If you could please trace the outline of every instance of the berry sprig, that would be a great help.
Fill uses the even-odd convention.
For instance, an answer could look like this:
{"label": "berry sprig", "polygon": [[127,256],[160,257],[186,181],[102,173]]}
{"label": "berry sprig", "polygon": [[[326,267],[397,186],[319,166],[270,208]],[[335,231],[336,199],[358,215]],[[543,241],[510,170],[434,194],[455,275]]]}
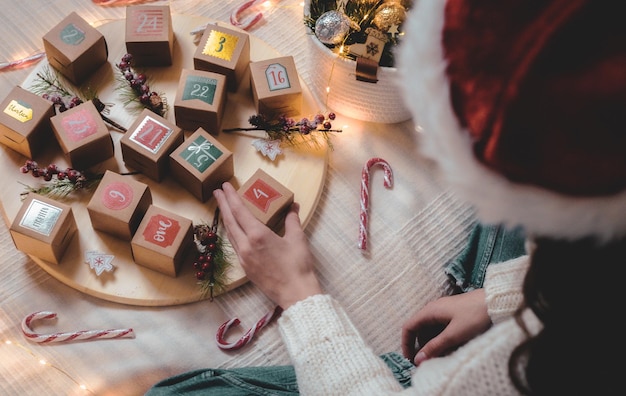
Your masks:
{"label": "berry sprig", "polygon": [[194,238],[198,252],[193,265],[195,271],[195,276],[199,284],[204,295],[209,294],[210,301],[213,301],[215,291],[224,291],[226,283],[226,270],[230,265],[225,248],[225,244],[219,236],[217,230],[219,222],[219,208],[216,208],[212,225],[204,224],[195,225],[193,230]]}
{"label": "berry sprig", "polygon": [[127,53],[123,55],[120,62],[116,66],[120,72],[119,87],[122,91],[125,98],[125,105],[136,103],[138,109],[146,108],[163,117],[167,111],[168,107],[167,101],[163,94],[151,90],[146,74],[134,70],[132,66],[132,54]]}
{"label": "berry sprig", "polygon": [[51,184],[41,187],[36,188],[26,185],[26,190],[19,195],[23,199],[31,192],[46,196],[53,198],[63,198],[75,191],[85,189],[90,189],[94,187],[99,183],[103,176],[102,174],[90,174],[71,168],[60,169],[56,164],[51,164],[43,168],[39,167],[38,163],[32,160],[27,160],[20,170],[23,173],[31,173],[34,178],[42,178],[47,182],[51,182]]}
{"label": "berry sprig", "polygon": [[282,115],[276,118],[269,118],[263,114],[256,114],[249,117],[248,121],[252,127],[248,128],[236,128],[224,129],[223,132],[248,131],[265,131],[267,135],[267,140],[284,142],[291,145],[296,145],[302,143],[317,143],[316,136],[313,132],[319,133],[323,138],[329,147],[332,149],[332,144],[329,133],[338,133],[343,131],[339,129],[332,129],[332,123],[336,118],[336,114],[331,112],[326,116],[319,113],[314,116],[312,120],[305,117],[297,121],[293,118]]}

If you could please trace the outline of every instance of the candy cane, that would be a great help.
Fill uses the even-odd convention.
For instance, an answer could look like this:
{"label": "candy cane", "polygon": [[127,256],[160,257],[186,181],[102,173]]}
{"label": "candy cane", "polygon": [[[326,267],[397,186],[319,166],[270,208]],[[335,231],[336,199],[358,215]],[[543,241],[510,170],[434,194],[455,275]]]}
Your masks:
{"label": "candy cane", "polygon": [[40,343],[62,342],[69,341],[102,339],[125,338],[134,338],[134,333],[132,328],[122,329],[98,330],[89,330],[70,332],[64,332],[48,334],[39,334],[33,331],[31,327],[31,323],[36,320],[45,319],[53,319],[57,317],[57,313],[46,311],[41,311],[30,314],[23,319],[21,325],[23,333],[29,341]]}
{"label": "candy cane", "polygon": [[239,15],[252,6],[256,4],[259,0],[252,0],[244,3],[240,6],[234,9],[230,16],[230,20],[231,24],[244,30],[248,29],[258,22],[264,15],[260,12],[258,13],[252,18],[243,23],[239,21]]}
{"label": "candy cane", "polygon": [[370,170],[373,166],[378,165],[382,166],[384,171],[384,186],[390,189],[393,185],[393,175],[392,170],[388,162],[380,158],[371,158],[365,164],[362,171],[360,203],[360,215],[359,234],[358,247],[364,251],[367,247],[367,231],[369,211],[369,194],[370,174]]}
{"label": "candy cane", "polygon": [[226,332],[233,326],[240,324],[240,320],[236,318],[231,319],[223,323],[218,329],[216,336],[216,341],[219,348],[227,350],[236,350],[250,343],[255,334],[268,324],[274,317],[279,316],[282,310],[278,305],[275,309],[269,312],[256,322],[255,326],[251,328],[241,337],[237,341],[229,343],[225,341],[224,337]]}
{"label": "candy cane", "polygon": [[0,70],[17,68],[20,67],[25,66],[31,63],[36,62],[46,56],[45,52],[42,52],[20,59],[12,61],[0,62]]}

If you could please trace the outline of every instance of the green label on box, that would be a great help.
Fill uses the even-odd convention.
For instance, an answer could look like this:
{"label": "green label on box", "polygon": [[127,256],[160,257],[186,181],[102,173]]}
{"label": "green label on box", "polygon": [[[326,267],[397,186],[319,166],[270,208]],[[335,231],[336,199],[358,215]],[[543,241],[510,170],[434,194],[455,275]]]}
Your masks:
{"label": "green label on box", "polygon": [[203,136],[199,136],[181,154],[181,157],[185,159],[190,164],[201,173],[207,170],[222,154],[220,150]]}
{"label": "green label on box", "polygon": [[60,36],[61,40],[65,43],[69,45],[73,45],[75,46],[79,44],[84,41],[85,37],[85,32],[83,31],[72,23],[70,23],[61,31]]}
{"label": "green label on box", "polygon": [[198,99],[212,106],[213,104],[218,81],[217,79],[200,76],[192,76],[187,76],[182,96],[182,100]]}

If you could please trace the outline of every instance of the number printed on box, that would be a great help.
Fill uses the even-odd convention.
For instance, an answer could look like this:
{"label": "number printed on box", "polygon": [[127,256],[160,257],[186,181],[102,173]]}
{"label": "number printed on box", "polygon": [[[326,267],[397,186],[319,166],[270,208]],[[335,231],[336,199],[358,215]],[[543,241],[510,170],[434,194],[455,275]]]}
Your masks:
{"label": "number printed on box", "polygon": [[157,153],[172,134],[173,134],[174,130],[155,119],[149,116],[146,116],[139,125],[132,133],[129,139],[153,154]]}
{"label": "number printed on box", "polygon": [[267,213],[270,206],[271,202],[281,197],[282,195],[268,184],[261,179],[256,179],[252,184],[243,194],[245,198],[259,209],[264,213]]}
{"label": "number printed on box", "polygon": [[132,14],[131,20],[133,29],[136,35],[141,36],[158,36],[162,34],[164,30],[164,15],[162,9],[136,9]]}
{"label": "number printed on box", "polygon": [[62,212],[62,209],[48,204],[33,198],[19,223],[22,227],[27,228],[46,236],[49,236],[54,228]]}
{"label": "number printed on box", "polygon": [[213,105],[215,94],[217,88],[218,80],[214,78],[206,78],[208,77],[189,75],[186,80],[182,96],[182,101],[187,100],[198,99],[210,105]]}
{"label": "number printed on box", "polygon": [[86,109],[82,109],[65,116],[62,120],[63,129],[67,137],[73,142],[77,142],[96,133],[98,129],[95,121],[90,112]]}
{"label": "number printed on box", "polygon": [[149,242],[164,248],[172,245],[181,229],[179,222],[176,220],[160,214],[156,215],[151,217],[143,233],[143,236],[147,242]]}
{"label": "number printed on box", "polygon": [[133,189],[128,184],[121,182],[113,182],[105,187],[102,194],[102,202],[105,207],[112,210],[120,210],[124,209],[130,205],[133,199]]}
{"label": "number printed on box", "polygon": [[65,43],[69,45],[76,46],[83,42],[85,38],[85,32],[72,23],[70,23],[61,31],[60,35],[60,39]]}
{"label": "number printed on box", "polygon": [[286,89],[291,87],[288,74],[286,67],[278,63],[275,63],[268,66],[265,72],[269,90],[272,91]]}
{"label": "number printed on box", "polygon": [[203,136],[200,136],[195,139],[187,149],[181,152],[180,155],[197,170],[202,173],[205,171],[223,154],[221,150],[214,145]]}
{"label": "number printed on box", "polygon": [[203,49],[202,54],[215,57],[221,59],[228,61],[232,59],[235,50],[239,39],[237,36],[231,35],[220,31],[212,30],[209,35]]}
{"label": "number printed on box", "polygon": [[16,100],[11,100],[7,107],[3,111],[4,113],[17,120],[23,123],[28,121],[32,119],[33,115],[33,111],[29,104],[22,101]]}

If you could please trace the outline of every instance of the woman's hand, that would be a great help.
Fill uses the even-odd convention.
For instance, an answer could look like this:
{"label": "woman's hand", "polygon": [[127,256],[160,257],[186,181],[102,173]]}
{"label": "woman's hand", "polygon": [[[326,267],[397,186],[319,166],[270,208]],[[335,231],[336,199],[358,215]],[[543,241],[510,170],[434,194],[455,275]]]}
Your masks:
{"label": "woman's hand", "polygon": [[214,191],[214,195],[218,203],[227,235],[249,280],[280,307],[286,309],[296,302],[313,295],[322,293],[318,280],[314,272],[315,261],[300,223],[299,214],[299,205],[294,202],[285,218],[285,234],[281,237],[263,224],[249,211],[232,185],[226,181],[221,188]]}
{"label": "woman's hand", "polygon": [[491,321],[487,311],[484,289],[477,289],[469,292],[440,298],[427,304],[407,321],[402,328],[402,348],[404,356],[418,365],[423,361],[430,358],[446,355],[476,336],[486,331],[491,325]]}

